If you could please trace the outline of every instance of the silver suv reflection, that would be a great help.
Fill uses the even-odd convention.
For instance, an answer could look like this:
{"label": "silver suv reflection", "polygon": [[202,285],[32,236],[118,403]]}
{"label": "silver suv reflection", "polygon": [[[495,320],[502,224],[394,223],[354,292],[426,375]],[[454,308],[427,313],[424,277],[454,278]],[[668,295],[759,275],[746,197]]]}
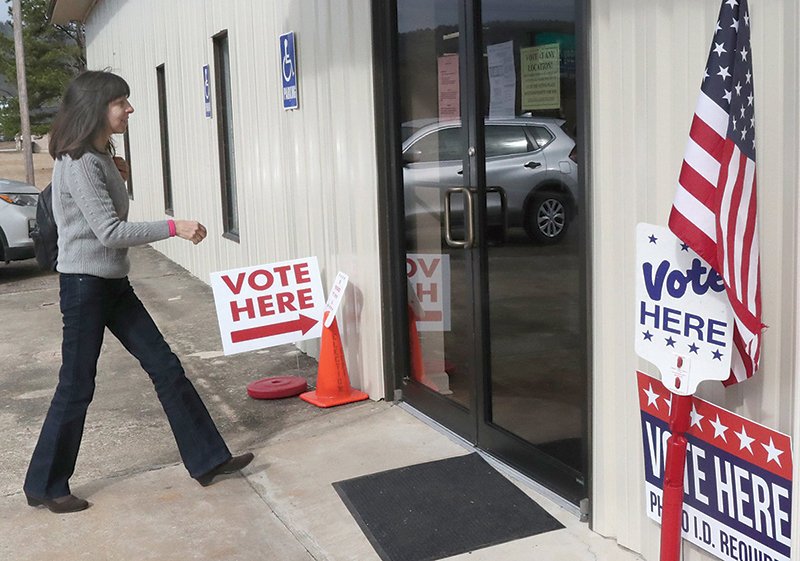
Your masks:
{"label": "silver suv reflection", "polygon": [[[519,117],[515,118],[486,120],[485,132],[488,227],[522,227],[533,240],[544,243],[555,243],[562,239],[577,211],[578,187],[575,142],[562,128],[565,123],[563,119]],[[463,158],[466,152],[460,121],[445,121],[426,124],[417,121],[403,124],[403,130],[409,135],[403,142],[404,181],[407,217],[426,213],[440,216],[446,188],[463,185]],[[452,210],[454,224],[463,223],[463,203],[454,198]],[[502,216],[501,193],[506,197],[506,217]],[[416,124],[424,125],[410,133]]]}

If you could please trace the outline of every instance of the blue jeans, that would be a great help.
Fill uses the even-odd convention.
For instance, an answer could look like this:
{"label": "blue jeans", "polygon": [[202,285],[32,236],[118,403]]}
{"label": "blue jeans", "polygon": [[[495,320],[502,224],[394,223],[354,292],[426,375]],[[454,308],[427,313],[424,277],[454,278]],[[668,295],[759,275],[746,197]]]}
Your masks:
{"label": "blue jeans", "polygon": [[231,454],[197,392],[186,376],[179,360],[171,350],[127,279],[107,279],[81,274],[60,274],[60,302],[63,320],[62,362],[58,383],[29,466],[24,486],[25,493],[31,497],[53,499],[70,494],[68,482],[73,473],[82,437],[87,409],[93,398],[97,363],[106,326],[140,363],[150,377],[169,422],[184,464],[190,475],[196,479],[230,458]]}

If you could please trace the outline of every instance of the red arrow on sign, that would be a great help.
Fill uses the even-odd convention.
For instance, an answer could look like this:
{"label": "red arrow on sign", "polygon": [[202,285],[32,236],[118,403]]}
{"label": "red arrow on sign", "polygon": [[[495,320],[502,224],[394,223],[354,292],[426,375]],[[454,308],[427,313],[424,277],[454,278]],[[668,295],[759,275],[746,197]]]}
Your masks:
{"label": "red arrow on sign", "polygon": [[272,324],[240,330],[231,332],[231,338],[233,343],[237,343],[300,331],[304,334],[316,325],[319,321],[301,314],[298,319],[280,323]]}

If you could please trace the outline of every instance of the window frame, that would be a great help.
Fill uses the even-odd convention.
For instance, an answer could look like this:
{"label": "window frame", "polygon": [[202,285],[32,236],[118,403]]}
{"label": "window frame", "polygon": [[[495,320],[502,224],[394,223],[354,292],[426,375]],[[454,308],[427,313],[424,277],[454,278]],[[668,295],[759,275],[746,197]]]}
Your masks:
{"label": "window frame", "polygon": [[230,49],[228,29],[225,29],[212,36],[214,64],[215,99],[216,111],[218,148],[223,227],[223,237],[232,241],[240,242],[238,199],[236,187],[235,158],[235,138],[232,124],[233,116],[233,110],[230,98],[231,86]]}
{"label": "window frame", "polygon": [[129,134],[129,130],[130,124],[123,135],[123,148],[128,168],[128,177],[125,183],[128,194],[129,200],[134,200],[133,182],[131,160],[131,152]]}
{"label": "window frame", "polygon": [[157,95],[158,99],[159,121],[161,148],[162,172],[162,176],[164,200],[164,213],[170,216],[174,216],[174,201],[172,188],[171,167],[169,144],[168,115],[165,63],[156,66]]}

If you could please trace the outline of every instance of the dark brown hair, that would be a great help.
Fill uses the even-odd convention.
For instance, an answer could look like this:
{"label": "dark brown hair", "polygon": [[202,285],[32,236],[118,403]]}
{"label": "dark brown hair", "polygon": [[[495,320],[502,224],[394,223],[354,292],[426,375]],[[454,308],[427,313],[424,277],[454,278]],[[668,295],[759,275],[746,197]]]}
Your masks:
{"label": "dark brown hair", "polygon": [[[107,119],[108,105],[113,100],[130,95],[130,88],[122,77],[107,71],[85,71],[78,76],[68,85],[50,131],[49,152],[54,159],[58,159],[67,154],[73,159],[78,159],[87,151],[97,151],[93,144],[98,135],[103,132],[108,123]],[[113,155],[113,146],[109,141],[107,151]]]}

